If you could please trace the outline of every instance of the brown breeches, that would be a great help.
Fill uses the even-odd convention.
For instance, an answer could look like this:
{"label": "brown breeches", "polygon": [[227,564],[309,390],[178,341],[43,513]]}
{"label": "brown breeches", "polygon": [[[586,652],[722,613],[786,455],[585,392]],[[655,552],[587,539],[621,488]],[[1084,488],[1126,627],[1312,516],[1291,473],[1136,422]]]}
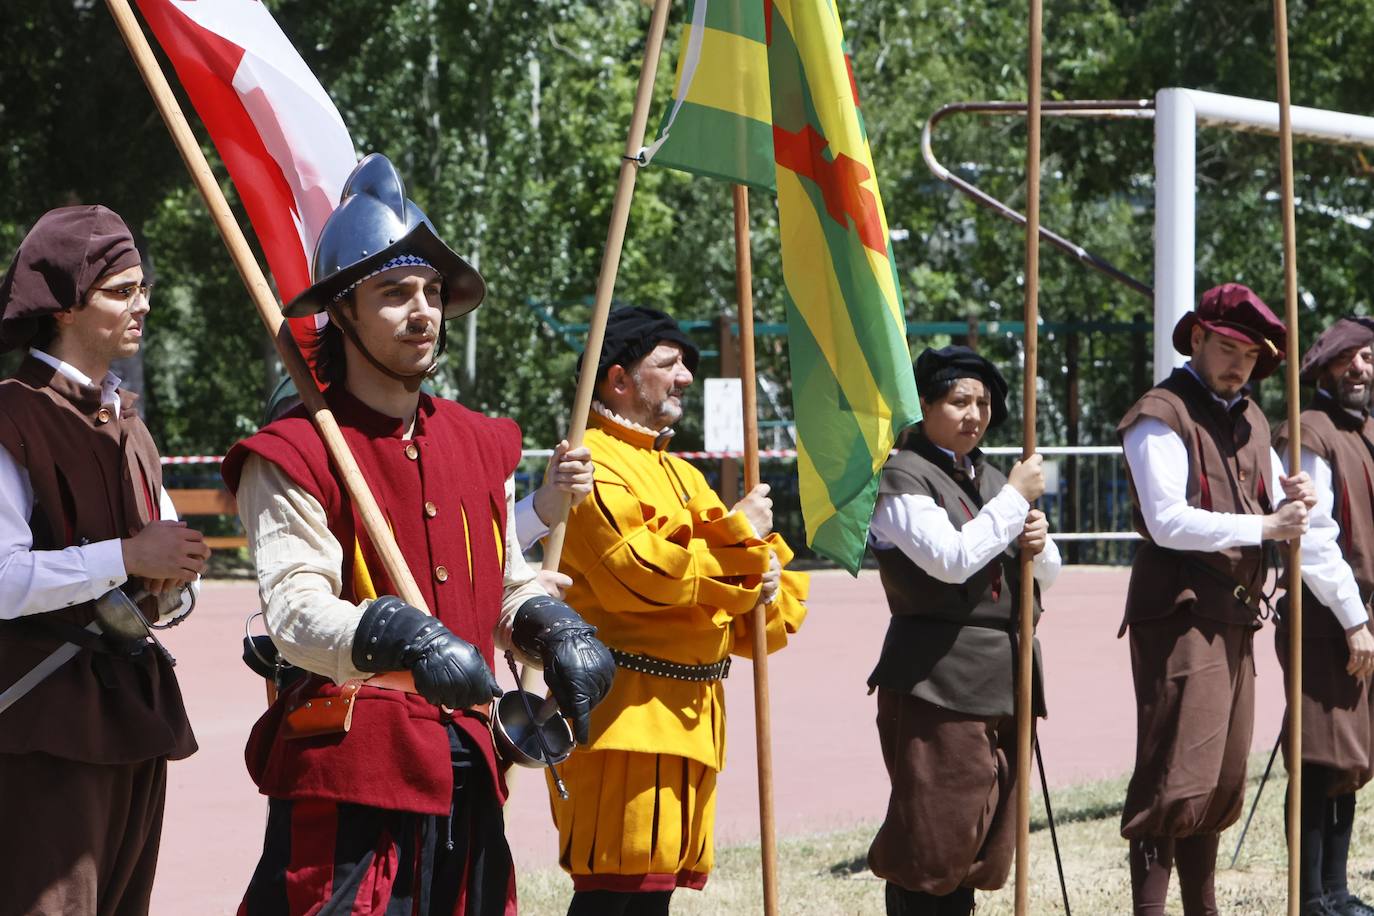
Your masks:
{"label": "brown breeches", "polygon": [[1249,626],[1223,623],[1180,610],[1166,617],[1133,623],[1129,628],[1133,678],[1137,704],[1137,755],[1123,810],[1121,834],[1128,839],[1175,838],[1217,833],[1235,822],[1242,811],[1247,760],[1253,731],[1254,697],[1253,631]]}
{"label": "brown breeches", "polygon": [[0,754],[0,854],[0,881],[4,900],[0,910],[17,913],[40,913],[46,916],[142,916],[148,912],[158,854],[166,785],[166,760],[161,758],[130,764],[89,764],[34,753],[19,755]]}
{"label": "brown breeches", "polygon": [[867,860],[874,874],[908,890],[943,896],[962,886],[992,891],[1005,883],[1014,854],[1015,718],[978,718],[949,711],[906,694],[879,688],[877,724],[884,760],[892,785],[886,817],[870,849]]}
{"label": "brown breeches", "polygon": [[[1342,639],[1308,637],[1303,640],[1302,754],[1304,762],[1320,765],[1335,773],[1327,788],[1332,797],[1348,794],[1362,788],[1374,775],[1374,704],[1370,704],[1374,681],[1361,681],[1345,672],[1350,657],[1347,643]],[[1286,678],[1289,659],[1289,629],[1280,625],[1275,632],[1276,651]],[[1289,755],[1287,717],[1285,716],[1283,752],[1286,767]],[[1328,614],[1327,609],[1309,605],[1304,612],[1310,614]]]}

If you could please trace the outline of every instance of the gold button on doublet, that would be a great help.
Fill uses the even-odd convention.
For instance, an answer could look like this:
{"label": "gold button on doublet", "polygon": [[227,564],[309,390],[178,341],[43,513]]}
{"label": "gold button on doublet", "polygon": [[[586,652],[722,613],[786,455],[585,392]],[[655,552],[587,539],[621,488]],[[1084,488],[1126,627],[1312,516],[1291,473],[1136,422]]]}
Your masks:
{"label": "gold button on doublet", "polygon": [[445,566],[440,565],[435,567],[434,574],[437,581],[444,582],[448,579],[449,574]]}
{"label": "gold button on doublet", "polygon": [[109,422],[112,418],[112,413],[108,407],[100,407],[95,414],[95,419],[98,424],[104,424]]}
{"label": "gold button on doublet", "polygon": [[1242,468],[1239,472],[1239,479],[1242,483],[1246,480],[1247,476],[1246,471]]}
{"label": "gold button on doublet", "polygon": [[437,506],[431,501],[426,501],[424,504],[424,511],[426,516],[432,518],[437,515]]}
{"label": "gold button on doublet", "polygon": [[417,447],[414,443],[408,443],[405,449],[405,453],[408,458],[412,460],[417,460],[419,455],[419,451]]}

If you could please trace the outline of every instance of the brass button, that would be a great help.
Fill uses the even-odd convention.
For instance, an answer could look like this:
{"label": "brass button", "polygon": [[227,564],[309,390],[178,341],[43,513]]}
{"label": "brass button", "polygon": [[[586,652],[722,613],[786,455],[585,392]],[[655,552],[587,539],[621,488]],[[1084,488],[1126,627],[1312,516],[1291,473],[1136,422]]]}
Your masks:
{"label": "brass button", "polygon": [[112,418],[112,413],[108,407],[101,406],[96,412],[95,417],[97,424],[104,424],[109,422]]}
{"label": "brass button", "polygon": [[426,501],[424,504],[424,511],[426,516],[432,518],[437,515],[437,506],[431,501]]}
{"label": "brass button", "polygon": [[437,581],[444,582],[448,579],[449,574],[445,566],[440,565],[435,567],[434,574]]}
{"label": "brass button", "polygon": [[1246,480],[1247,476],[1245,469],[1239,469],[1239,479],[1242,483]]}
{"label": "brass button", "polygon": [[417,460],[419,456],[419,451],[417,447],[414,443],[408,443],[405,449],[406,456],[411,460]]}

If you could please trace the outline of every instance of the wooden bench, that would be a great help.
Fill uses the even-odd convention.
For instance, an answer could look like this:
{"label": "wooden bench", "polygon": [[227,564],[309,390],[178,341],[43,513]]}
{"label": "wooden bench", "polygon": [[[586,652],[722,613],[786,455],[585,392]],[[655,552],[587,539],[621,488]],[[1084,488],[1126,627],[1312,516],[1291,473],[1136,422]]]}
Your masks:
{"label": "wooden bench", "polygon": [[[171,489],[167,491],[180,517],[197,516],[228,516],[237,517],[237,507],[233,496],[227,490],[220,488],[206,489]],[[206,536],[205,542],[212,550],[247,547],[247,541],[245,536]]]}

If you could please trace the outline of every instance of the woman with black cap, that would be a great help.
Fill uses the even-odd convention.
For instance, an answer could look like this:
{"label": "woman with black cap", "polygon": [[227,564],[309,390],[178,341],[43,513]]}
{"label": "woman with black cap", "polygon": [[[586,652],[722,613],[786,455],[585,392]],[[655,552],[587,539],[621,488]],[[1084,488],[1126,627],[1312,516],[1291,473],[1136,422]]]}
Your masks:
{"label": "woman with black cap", "polygon": [[[1006,419],[1006,380],[990,362],[965,346],[926,349],[914,364],[923,417],[884,468],[869,535],[893,617],[878,664],[867,683],[878,692],[878,732],[892,787],[886,818],[867,856],[873,872],[887,881],[886,904],[888,916],[965,916],[973,911],[974,889],[995,890],[1006,882],[1014,848],[1015,736],[1014,693],[1015,628],[1019,613],[1019,549],[1032,551],[1037,584],[1048,588],[1061,566],[1044,514],[1030,505],[1045,491],[1041,456],[1015,463],[1009,479],[984,461],[979,446],[988,429]],[[1035,715],[1045,715],[1036,646]]]}

